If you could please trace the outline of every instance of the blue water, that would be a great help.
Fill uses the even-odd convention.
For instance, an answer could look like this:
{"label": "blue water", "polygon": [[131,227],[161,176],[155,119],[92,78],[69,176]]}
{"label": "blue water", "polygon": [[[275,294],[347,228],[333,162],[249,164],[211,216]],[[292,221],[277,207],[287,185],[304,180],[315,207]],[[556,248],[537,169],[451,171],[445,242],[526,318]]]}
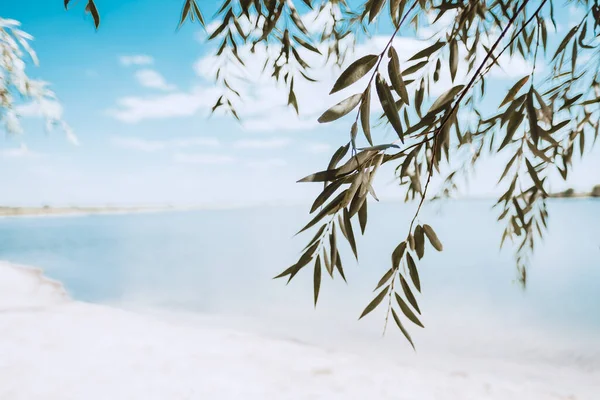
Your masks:
{"label": "blue water", "polygon": [[[261,208],[48,218],[9,218],[0,220],[0,259],[43,268],[46,274],[63,282],[72,297],[83,301],[185,310],[206,315],[226,316],[231,320],[250,320],[302,338],[303,327],[315,337],[321,333],[368,338],[380,337],[384,315],[378,312],[357,323],[357,317],[373,295],[372,291],[380,276],[390,267],[390,252],[406,233],[407,225],[415,205],[381,203],[371,207],[366,235],[359,238],[360,260],[358,266],[352,259],[347,248],[342,254],[349,284],[324,278],[319,305],[315,311],[312,302],[312,270],[307,270],[288,286],[272,277],[295,261],[299,252],[311,235],[292,237],[307,218],[305,207],[269,207]],[[498,250],[502,228],[489,201],[463,201],[428,207],[420,219],[435,228],[445,247],[445,251],[437,254],[430,246],[420,267],[423,291],[421,301],[426,330],[413,330],[417,344],[422,337],[456,334],[467,342],[485,336],[495,344],[490,331],[498,335],[498,330],[531,329],[575,341],[600,335],[600,200],[556,200],[549,203],[550,230],[544,242],[538,247],[530,269],[528,287],[524,290],[514,281],[516,276],[511,249]]]}

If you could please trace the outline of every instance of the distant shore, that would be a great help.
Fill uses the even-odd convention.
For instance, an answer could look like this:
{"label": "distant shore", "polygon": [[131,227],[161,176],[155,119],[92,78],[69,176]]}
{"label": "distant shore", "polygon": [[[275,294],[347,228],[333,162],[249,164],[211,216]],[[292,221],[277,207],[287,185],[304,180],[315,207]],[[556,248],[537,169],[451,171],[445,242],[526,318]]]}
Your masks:
{"label": "distant shore", "polygon": [[114,207],[110,206],[78,207],[54,207],[50,206],[36,207],[14,207],[0,206],[0,217],[15,217],[38,216],[68,216],[77,215],[100,214],[142,213],[149,212],[158,212],[176,210],[180,210],[183,208],[177,208],[170,206],[144,206]]}

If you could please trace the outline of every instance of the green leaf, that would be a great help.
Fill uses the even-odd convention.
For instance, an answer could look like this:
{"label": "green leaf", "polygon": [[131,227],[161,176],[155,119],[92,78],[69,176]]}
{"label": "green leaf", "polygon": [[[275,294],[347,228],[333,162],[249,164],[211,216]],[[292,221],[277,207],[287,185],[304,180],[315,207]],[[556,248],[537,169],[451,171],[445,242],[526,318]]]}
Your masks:
{"label": "green leaf", "polygon": [[529,79],[530,77],[531,76],[526,76],[515,83],[515,84],[508,92],[504,99],[500,105],[499,108],[503,107],[504,105],[512,101],[516,95]]}
{"label": "green leaf", "polygon": [[404,103],[408,105],[410,104],[410,102],[406,86],[403,80],[400,68],[399,59],[394,47],[390,47],[389,52],[390,57],[390,61],[388,64],[388,72],[392,85]]}
{"label": "green leaf", "polygon": [[405,253],[407,246],[407,245],[406,241],[403,241],[396,247],[392,254],[392,268],[397,269],[399,268],[400,264],[401,261]]}
{"label": "green leaf", "polygon": [[343,214],[344,218],[344,225],[347,235],[347,239],[355,256],[355,257],[358,261],[358,256],[356,244],[354,235],[351,221],[349,213],[347,208],[344,208]]}
{"label": "green leaf", "polygon": [[402,142],[404,142],[404,136],[402,127],[398,113],[396,109],[395,103],[392,95],[387,84],[378,72],[376,80],[376,87],[378,96],[383,109],[390,123],[398,135]]}
{"label": "green leaf", "polygon": [[368,3],[369,5],[370,3],[369,16],[369,23],[372,23],[373,21],[377,16],[385,3],[385,0],[373,0]]}
{"label": "green leaf", "polygon": [[437,111],[445,106],[449,103],[453,101],[453,100],[461,91],[464,87],[464,85],[457,85],[444,93],[437,98],[430,108],[428,112],[429,113]]}
{"label": "green leaf", "polygon": [[361,125],[365,136],[370,145],[373,145],[370,129],[370,85],[365,91],[363,97],[360,108]]}
{"label": "green leaf", "polygon": [[334,154],[331,159],[327,169],[330,170],[335,168],[340,160],[346,155],[349,149],[350,145],[349,143],[344,146],[339,147]]}
{"label": "green leaf", "polygon": [[410,287],[402,275],[400,275],[401,285],[404,293],[406,297],[409,302],[418,313],[421,314],[421,312],[418,306],[416,299],[411,290]]}
{"label": "green leaf", "polygon": [[346,277],[345,277],[342,264],[341,258],[339,254],[339,252],[335,251],[337,252],[336,257],[336,261],[335,265],[343,280],[347,283]]}
{"label": "green leaf", "polygon": [[397,302],[400,307],[400,308],[403,313],[410,321],[419,326],[423,328],[424,328],[423,324],[421,323],[417,317],[413,312],[406,304],[402,298],[396,293],[395,292],[395,297]]}
{"label": "green leaf", "polygon": [[313,204],[309,212],[312,213],[317,209],[343,184],[343,180],[341,179],[326,186],[324,190],[318,195]]}
{"label": "green leaf", "polygon": [[100,17],[97,9],[95,4],[93,0],[89,0],[87,6],[86,5],[86,10],[90,12],[94,21],[94,25],[96,29],[98,29],[100,22]]}
{"label": "green leaf", "polygon": [[362,234],[364,235],[367,223],[367,201],[364,201],[362,205],[359,209],[358,214],[359,222]]}
{"label": "green leaf", "polygon": [[458,43],[455,39],[451,42],[450,49],[450,53],[449,64],[451,77],[452,81],[454,81],[456,76],[458,65],[459,52],[458,47]]}
{"label": "green leaf", "polygon": [[303,250],[305,250],[315,243],[316,241],[320,239],[321,236],[326,228],[326,226],[328,225],[324,224],[318,230],[314,236],[308,244]]}
{"label": "green leaf", "polygon": [[307,176],[299,180],[298,183],[309,182],[324,182],[333,181],[339,171],[339,167],[335,169],[331,169],[324,171],[320,171],[313,174]]}
{"label": "green leaf", "polygon": [[361,94],[354,94],[335,105],[326,111],[319,117],[318,122],[321,123],[325,123],[333,121],[338,119],[344,116],[354,109],[359,103],[361,99]]}
{"label": "green leaf", "polygon": [[359,320],[374,310],[382,301],[388,292],[389,290],[389,286],[387,286],[369,303],[362,313],[359,318]]}
{"label": "green leaf", "polygon": [[413,284],[418,291],[421,292],[420,280],[417,268],[413,259],[409,252],[408,254],[407,252],[407,264],[411,278]]}
{"label": "green leaf", "polygon": [[363,57],[354,62],[343,72],[335,83],[330,93],[330,95],[351,85],[360,79],[370,71],[375,65],[379,56],[371,54]]}
{"label": "green leaf", "polygon": [[317,256],[315,264],[314,273],[313,283],[314,285],[314,302],[316,308],[320,289],[321,281],[321,265],[320,258],[321,257]]}
{"label": "green leaf", "polygon": [[361,150],[365,150],[378,151],[385,150],[391,148],[399,148],[401,147],[397,145],[392,143],[393,144],[383,144],[369,147],[363,148],[361,148]]}
{"label": "green leaf", "polygon": [[413,74],[414,73],[421,69],[428,64],[428,61],[423,61],[418,63],[417,63],[407,68],[403,71],[403,74],[404,76]]}
{"label": "green leaf", "polygon": [[386,283],[392,276],[394,272],[394,268],[390,268],[381,278],[378,283],[374,291],[376,291]]}
{"label": "green leaf", "polygon": [[423,228],[419,225],[417,225],[414,232],[415,244],[415,248],[418,258],[420,259],[423,257],[424,253],[424,235]]}
{"label": "green leaf", "polygon": [[405,329],[400,320],[394,309],[392,309],[392,313],[394,320],[398,327],[409,342],[413,348],[413,350],[416,350],[413,342],[407,330]]}
{"label": "green leaf", "polygon": [[425,234],[428,238],[433,247],[438,251],[443,251],[443,246],[441,242],[439,240],[435,232],[431,227],[430,225],[424,224],[423,226],[423,230]]}
{"label": "green leaf", "polygon": [[577,31],[580,25],[576,25],[578,26],[573,27],[565,37],[558,47],[552,59],[553,60],[565,49],[568,44],[569,40],[570,41]]}
{"label": "green leaf", "polygon": [[321,211],[304,227],[297,233],[300,233],[308,229],[313,226],[323,218],[327,215],[331,214],[335,212],[344,206],[342,202],[347,194],[347,189],[338,194],[327,206],[323,207]]}
{"label": "green leaf", "polygon": [[434,44],[420,51],[413,56],[407,61],[413,61],[421,58],[428,57],[433,53],[438,50],[442,48],[446,43],[443,41],[439,41]]}

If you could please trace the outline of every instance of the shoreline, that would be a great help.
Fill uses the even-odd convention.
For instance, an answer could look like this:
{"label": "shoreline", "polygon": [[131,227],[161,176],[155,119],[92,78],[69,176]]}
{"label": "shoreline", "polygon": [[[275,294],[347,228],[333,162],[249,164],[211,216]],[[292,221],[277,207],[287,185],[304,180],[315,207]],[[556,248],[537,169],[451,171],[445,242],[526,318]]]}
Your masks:
{"label": "shoreline", "polygon": [[[308,206],[309,203],[287,203],[277,204],[263,203],[257,204],[241,204],[219,205],[213,204],[186,206],[91,206],[60,206],[56,207],[10,206],[0,206],[0,219],[7,218],[60,217],[67,217],[99,215],[140,214],[151,213],[197,211],[202,210],[229,210],[268,207],[295,207]],[[600,200],[598,196],[586,195],[562,196],[559,195],[549,195],[548,200]],[[495,201],[495,198],[473,197],[471,198],[445,199],[443,201],[462,202],[477,201],[475,202]],[[392,202],[402,204],[411,204],[397,199],[384,199],[379,203],[388,203]]]}
{"label": "shoreline", "polygon": [[444,400],[482,399],[549,400],[564,399],[593,400],[600,389],[595,370],[587,371],[549,363],[515,363],[502,359],[400,357],[388,358],[328,349],[307,343],[208,324],[203,320],[170,313],[168,318],[106,305],[80,302],[69,297],[60,282],[47,278],[40,269],[0,261],[0,357],[4,370],[0,398],[22,399],[41,398],[52,400],[74,399],[103,400],[107,398],[184,399],[295,399],[320,398],[345,400],[371,398],[387,399],[408,398],[435,400],[444,392]]}

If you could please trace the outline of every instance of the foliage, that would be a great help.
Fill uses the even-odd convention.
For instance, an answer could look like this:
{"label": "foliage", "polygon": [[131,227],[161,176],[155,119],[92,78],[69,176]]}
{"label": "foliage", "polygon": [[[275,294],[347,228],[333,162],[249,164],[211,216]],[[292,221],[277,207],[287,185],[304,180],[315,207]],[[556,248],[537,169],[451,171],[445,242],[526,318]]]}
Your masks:
{"label": "foliage", "polygon": [[36,66],[38,62],[36,54],[28,43],[33,39],[31,35],[19,29],[20,25],[18,21],[0,18],[0,122],[6,133],[13,134],[22,133],[22,128],[19,116],[19,106],[27,102],[32,102],[37,105],[41,113],[46,120],[48,129],[58,125],[72,141],[76,141],[70,127],[64,122],[45,108],[44,104],[49,101],[55,101],[55,95],[44,81],[32,79],[28,76],[25,70],[26,66],[25,57],[29,56]]}
{"label": "foliage", "polygon": [[[511,239],[516,245],[516,261],[519,280],[526,284],[528,258],[547,227],[548,176],[556,172],[566,181],[574,157],[582,157],[598,136],[600,113],[600,5],[597,0],[535,0],[370,0],[353,6],[344,0],[225,0],[217,12],[215,28],[208,32],[208,42],[218,42],[217,55],[224,65],[244,66],[240,45],[265,46],[268,50],[264,68],[275,80],[284,82],[289,92],[288,104],[298,110],[293,81],[300,79],[311,80],[311,66],[300,56],[309,52],[343,66],[360,32],[367,34],[378,21],[391,21],[393,32],[383,51],[354,60],[342,72],[330,92],[348,91],[352,94],[322,113],[319,122],[330,123],[353,113],[347,142],[336,150],[326,168],[299,181],[323,183],[323,189],[311,207],[312,218],[301,231],[317,228],[298,261],[276,277],[291,279],[312,264],[313,268],[315,305],[321,288],[323,268],[329,276],[346,279],[338,246],[340,232],[358,259],[355,220],[364,234],[367,223],[369,197],[377,200],[372,182],[382,164],[393,164],[398,182],[406,191],[406,200],[417,200],[417,208],[406,233],[398,235],[400,242],[391,254],[391,265],[376,285],[376,295],[361,314],[361,319],[383,303],[387,303],[386,326],[390,313],[403,335],[412,343],[405,321],[422,327],[417,297],[421,289],[418,264],[430,247],[440,252],[444,249],[433,228],[419,220],[419,213],[427,197],[432,177],[450,169],[436,198],[451,196],[456,189],[456,181],[474,168],[483,156],[503,155],[509,159],[497,185],[504,189],[495,206],[506,227],[500,245]],[[525,59],[530,65],[503,96],[500,104],[483,107],[490,72],[505,60]],[[437,31],[413,56],[407,56],[394,40],[397,35],[412,36],[432,28]],[[233,99],[240,96],[220,67],[215,79],[226,90],[212,110],[223,107],[237,118]],[[371,130],[373,113],[380,113],[376,107],[381,106],[380,124],[389,124],[399,139],[391,143],[378,143]],[[571,7],[581,12],[580,20],[558,30],[554,16],[556,8]],[[187,19],[205,22],[195,0],[185,0],[180,25]],[[307,15],[325,21],[317,32],[308,29]],[[87,2],[97,28],[99,19],[93,0]],[[356,146],[360,130],[370,147]],[[298,9],[311,10],[303,15]],[[447,89],[439,96],[439,88]]]}

